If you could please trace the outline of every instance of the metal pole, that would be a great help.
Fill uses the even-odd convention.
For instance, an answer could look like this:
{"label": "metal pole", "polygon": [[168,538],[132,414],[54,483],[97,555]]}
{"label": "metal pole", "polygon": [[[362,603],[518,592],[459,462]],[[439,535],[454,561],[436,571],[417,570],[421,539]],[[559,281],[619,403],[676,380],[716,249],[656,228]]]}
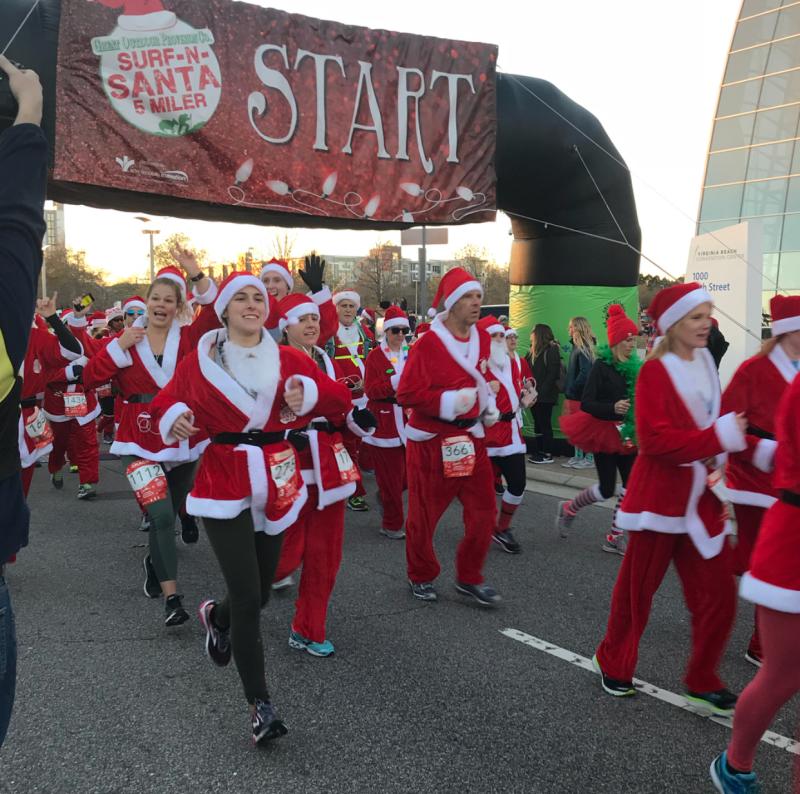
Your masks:
{"label": "metal pole", "polygon": [[150,249],[150,282],[154,281],[154,233],[149,231]]}
{"label": "metal pole", "polygon": [[425,315],[428,309],[427,284],[427,276],[426,231],[426,226],[422,225],[422,246],[419,250],[419,282],[418,305],[418,314]]}
{"label": "metal pole", "polygon": [[46,258],[43,254],[42,266],[41,270],[42,290],[42,297],[45,298],[47,297],[47,287],[46,264]]}

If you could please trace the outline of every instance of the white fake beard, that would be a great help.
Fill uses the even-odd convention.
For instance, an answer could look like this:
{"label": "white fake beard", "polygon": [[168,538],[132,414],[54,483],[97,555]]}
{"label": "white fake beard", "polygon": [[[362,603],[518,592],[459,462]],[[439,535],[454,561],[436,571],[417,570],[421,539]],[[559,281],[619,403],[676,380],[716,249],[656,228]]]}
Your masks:
{"label": "white fake beard", "polygon": [[493,341],[491,343],[490,362],[499,369],[503,369],[508,359],[507,347],[504,340],[502,341]]}
{"label": "white fake beard", "polygon": [[351,325],[347,327],[340,323],[338,336],[342,344],[347,345],[357,345],[360,340],[358,329],[355,320]]}
{"label": "white fake beard", "polygon": [[232,375],[247,390],[261,394],[275,393],[280,376],[280,357],[279,348],[269,334],[263,332],[261,341],[256,347],[242,347],[228,340],[224,342],[224,350],[225,362]]}

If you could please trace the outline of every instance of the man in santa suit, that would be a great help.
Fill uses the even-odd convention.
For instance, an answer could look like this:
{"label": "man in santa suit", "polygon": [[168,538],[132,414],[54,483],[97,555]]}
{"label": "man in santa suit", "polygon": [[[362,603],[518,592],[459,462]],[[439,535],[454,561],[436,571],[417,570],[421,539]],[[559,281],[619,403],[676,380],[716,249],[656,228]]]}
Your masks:
{"label": "man in santa suit", "polygon": [[499,419],[494,397],[487,381],[490,338],[477,329],[483,293],[481,285],[465,270],[455,267],[442,278],[434,302],[444,301],[444,309],[431,324],[431,330],[413,346],[399,383],[397,401],[411,411],[406,429],[407,443],[408,508],[406,548],[408,578],[413,596],[422,600],[435,601],[438,597],[433,583],[441,571],[432,542],[438,520],[456,497],[463,506],[464,537],[458,547],[456,559],[456,590],[485,606],[493,606],[501,599],[494,588],[484,583],[482,570],[495,526],[496,511],[491,463],[486,452],[484,424],[491,425]]}
{"label": "man in santa suit", "polygon": [[405,338],[409,331],[409,318],[398,306],[392,306],[385,312],[383,329],[385,335],[379,346],[370,351],[366,361],[365,392],[368,398],[368,409],[379,420],[375,434],[364,439],[364,444],[369,446],[374,467],[383,516],[381,533],[391,539],[401,539],[405,537],[404,525],[403,496],[406,486],[405,414],[402,407],[397,403],[396,391],[410,351]]}
{"label": "man in santa suit", "polygon": [[526,482],[525,443],[521,434],[522,424],[519,414],[520,409],[529,407],[536,398],[531,379],[523,384],[520,370],[509,356],[506,343],[506,329],[494,316],[490,315],[479,320],[478,328],[491,337],[491,349],[487,376],[490,387],[495,394],[496,405],[500,414],[499,421],[486,430],[486,440],[487,452],[492,462],[495,474],[505,479],[499,518],[492,539],[501,548],[509,554],[521,553],[521,547],[512,534],[510,526],[514,513],[522,501]]}
{"label": "man in santa suit", "polygon": [[[357,312],[360,305],[360,295],[353,290],[342,290],[333,294],[332,300],[338,314],[338,327],[335,333],[325,346],[326,352],[333,362],[337,380],[346,384],[350,390],[353,407],[366,408],[367,398],[364,392],[365,361],[371,347],[371,340],[357,319]],[[356,492],[347,502],[348,509],[358,512],[368,511],[369,507],[365,498],[366,491],[360,478]],[[361,437],[347,430],[344,434],[344,443],[351,458],[358,468]],[[321,332],[320,341],[324,337]]]}

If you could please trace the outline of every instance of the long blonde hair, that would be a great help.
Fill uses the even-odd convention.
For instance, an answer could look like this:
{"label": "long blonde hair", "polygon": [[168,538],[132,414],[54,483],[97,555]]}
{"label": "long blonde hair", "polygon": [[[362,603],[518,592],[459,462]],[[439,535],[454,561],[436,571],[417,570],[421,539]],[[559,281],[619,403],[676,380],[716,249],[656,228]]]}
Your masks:
{"label": "long blonde hair", "polygon": [[573,329],[572,341],[576,348],[591,361],[595,360],[594,339],[591,327],[587,319],[581,315],[571,318],[570,323]]}

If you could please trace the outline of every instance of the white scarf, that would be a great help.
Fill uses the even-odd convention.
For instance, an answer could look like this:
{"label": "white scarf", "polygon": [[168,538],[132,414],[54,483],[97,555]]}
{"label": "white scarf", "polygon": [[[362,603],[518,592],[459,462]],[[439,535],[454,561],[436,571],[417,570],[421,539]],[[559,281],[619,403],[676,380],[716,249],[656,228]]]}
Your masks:
{"label": "white scarf", "polygon": [[223,348],[226,368],[240,385],[253,394],[274,393],[280,378],[280,355],[278,346],[268,333],[262,333],[262,340],[254,347],[243,347],[234,343],[228,339],[223,344]]}

